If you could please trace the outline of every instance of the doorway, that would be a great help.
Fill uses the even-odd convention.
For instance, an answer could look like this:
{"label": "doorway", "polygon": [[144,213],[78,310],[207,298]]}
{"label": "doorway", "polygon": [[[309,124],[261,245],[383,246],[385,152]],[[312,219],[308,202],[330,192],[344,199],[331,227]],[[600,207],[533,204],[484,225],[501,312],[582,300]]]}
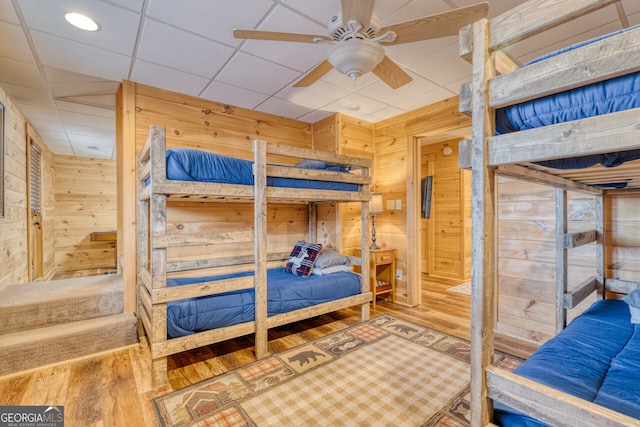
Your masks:
{"label": "doorway", "polygon": [[416,227],[419,232],[419,242],[420,277],[438,281],[464,282],[470,280],[471,256],[471,176],[470,171],[458,168],[458,144],[460,137],[436,141],[426,138],[418,138],[416,155],[420,162],[415,162],[416,168],[415,182],[420,184],[416,185],[419,195],[414,205],[417,212],[413,215],[419,223]]}

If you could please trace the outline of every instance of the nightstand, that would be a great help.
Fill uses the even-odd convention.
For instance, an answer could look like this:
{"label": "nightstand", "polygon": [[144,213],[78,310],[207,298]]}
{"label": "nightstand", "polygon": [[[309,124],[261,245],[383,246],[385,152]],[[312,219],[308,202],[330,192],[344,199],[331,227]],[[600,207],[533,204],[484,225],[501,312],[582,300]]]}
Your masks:
{"label": "nightstand", "polygon": [[[370,271],[372,300],[374,310],[376,306],[376,296],[391,293],[391,301],[395,303],[396,275],[395,277],[396,267],[396,249],[381,249],[373,250],[369,249],[371,270]],[[360,251],[356,251],[356,256],[359,256]]]}

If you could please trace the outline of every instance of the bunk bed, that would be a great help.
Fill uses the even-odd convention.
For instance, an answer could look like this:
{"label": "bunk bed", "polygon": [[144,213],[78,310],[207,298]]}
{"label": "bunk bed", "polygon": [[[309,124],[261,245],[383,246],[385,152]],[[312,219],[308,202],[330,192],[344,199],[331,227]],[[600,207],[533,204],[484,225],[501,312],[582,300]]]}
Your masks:
{"label": "bunk bed", "polygon": [[[630,320],[632,308],[624,301],[607,299],[613,293],[635,295],[640,283],[609,278],[605,275],[605,198],[612,194],[639,194],[640,179],[637,155],[640,145],[638,86],[623,97],[619,106],[610,110],[584,109],[574,118],[562,111],[550,120],[540,120],[524,130],[502,120],[516,116],[542,99],[565,106],[554,97],[570,98],[579,91],[621,77],[635,79],[640,68],[640,29],[636,27],[559,51],[524,66],[515,63],[505,50],[507,46],[615,2],[598,0],[559,2],[551,0],[530,0],[490,20],[483,19],[460,30],[460,55],[472,63],[472,81],[460,88],[460,110],[472,115],[472,139],[460,143],[460,167],[472,169],[473,190],[472,235],[471,402],[471,426],[499,425],[640,426],[640,365],[637,358],[640,348],[640,328]],[[496,299],[496,176],[504,176],[556,187],[556,336],[548,341],[513,373],[493,366]],[[586,193],[595,197],[595,230],[577,233],[568,233],[567,191]],[[595,243],[596,275],[575,286],[568,286],[568,250],[588,243]],[[599,299],[587,310],[567,325],[567,311],[595,292]],[[605,162],[614,159],[610,164],[577,169],[577,164]],[[571,165],[566,167],[557,160],[570,159]],[[616,160],[622,154],[625,162]]]}
{"label": "bunk bed", "polygon": [[[309,275],[313,257],[319,254],[322,245],[317,243],[317,203],[357,202],[361,203],[362,247],[367,243],[371,160],[253,140],[253,160],[237,159],[200,150],[177,148],[167,150],[165,128],[151,125],[149,135],[137,158],[137,207],[138,317],[149,342],[153,387],[167,383],[167,356],[190,349],[255,333],[255,353],[258,360],[268,354],[268,329],[344,308],[360,305],[363,319],[368,319],[371,298],[367,268],[359,275],[342,269],[331,274]],[[167,225],[167,209],[172,203],[213,203],[220,207],[232,203],[253,203],[254,217],[253,230],[225,230],[193,233],[169,231]],[[274,252],[267,249],[267,203],[308,204],[309,231],[307,241],[291,242],[292,252]],[[214,245],[230,241],[248,243],[254,247],[251,255],[226,255],[224,250],[209,252],[205,258],[169,261],[167,249],[198,245]],[[362,251],[362,257],[345,257],[350,265],[368,265],[368,251]]]}

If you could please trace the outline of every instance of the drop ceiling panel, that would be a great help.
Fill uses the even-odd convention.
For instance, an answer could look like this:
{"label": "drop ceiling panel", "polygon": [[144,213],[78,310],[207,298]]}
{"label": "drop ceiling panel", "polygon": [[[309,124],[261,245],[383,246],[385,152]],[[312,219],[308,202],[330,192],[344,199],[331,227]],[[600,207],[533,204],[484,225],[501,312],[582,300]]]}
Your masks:
{"label": "drop ceiling panel", "polygon": [[131,76],[131,80],[151,86],[163,88],[172,91],[194,96],[198,95],[208,83],[209,79],[187,73],[136,59]]}
{"label": "drop ceiling panel", "polygon": [[253,109],[268,98],[268,95],[263,94],[230,85],[217,81],[213,81],[200,95],[202,98],[221,103],[249,109]]}
{"label": "drop ceiling panel", "polygon": [[2,83],[2,88],[11,96],[12,100],[19,104],[21,103],[36,106],[55,109],[55,107],[49,94],[48,91],[31,88],[24,86],[7,83]]}
{"label": "drop ceiling panel", "polygon": [[72,71],[77,73],[90,75],[106,79],[119,81],[127,78],[131,61],[130,57],[107,50],[98,48],[75,41],[49,35],[35,30],[32,35],[39,59],[44,65]]}
{"label": "drop ceiling panel", "polygon": [[344,97],[350,92],[343,88],[335,86],[321,80],[317,82],[309,87],[303,89],[299,88],[287,87],[278,92],[276,96],[310,109],[316,109],[321,108],[332,102],[337,98]]}
{"label": "drop ceiling panel", "polygon": [[409,70],[406,70],[413,80],[409,83],[397,89],[392,89],[380,80],[378,80],[369,85],[362,88],[358,93],[377,99],[382,100],[387,104],[392,106],[412,98],[419,94],[431,91],[439,87],[432,82]]}
{"label": "drop ceiling panel", "polygon": [[0,69],[2,69],[2,74],[1,81],[18,85],[21,85],[36,89],[46,90],[46,84],[42,78],[40,71],[34,63],[30,63],[19,61],[4,57],[0,57]]}
{"label": "drop ceiling panel", "polygon": [[150,16],[166,23],[170,23],[179,27],[231,46],[237,46],[242,42],[234,38],[232,33],[234,28],[254,28],[262,18],[274,5],[273,0],[179,0],[148,0],[149,5],[147,11]]}
{"label": "drop ceiling panel", "polygon": [[232,85],[246,88],[260,93],[269,94],[275,93],[296,79],[300,75],[293,70],[245,53],[239,52],[225,68],[221,72],[216,78],[216,80]]}
{"label": "drop ceiling panel", "polygon": [[[35,60],[30,48],[28,41],[21,26],[5,22],[0,21],[0,38],[3,42],[0,45],[0,57],[5,57],[24,62],[35,64]],[[0,16],[4,17],[2,9],[0,7]],[[10,2],[0,2],[0,4],[5,4]]]}
{"label": "drop ceiling panel", "polygon": [[288,101],[272,97],[271,97],[257,107],[256,110],[264,112],[275,112],[276,115],[288,118],[292,118],[295,119],[303,116],[311,112],[312,110]]}
{"label": "drop ceiling panel", "polygon": [[[96,0],[72,0],[38,1],[20,1],[21,10],[30,29],[53,35],[87,45],[126,55],[131,55],[135,46],[138,25],[140,18],[139,14]],[[64,18],[64,14],[71,11],[84,13],[98,22],[101,27],[100,31],[92,32],[83,31],[67,23]]]}
{"label": "drop ceiling panel", "polygon": [[219,43],[153,20],[147,19],[144,23],[140,45],[136,56],[142,60],[203,77],[212,78],[220,69],[234,52],[234,49]]}

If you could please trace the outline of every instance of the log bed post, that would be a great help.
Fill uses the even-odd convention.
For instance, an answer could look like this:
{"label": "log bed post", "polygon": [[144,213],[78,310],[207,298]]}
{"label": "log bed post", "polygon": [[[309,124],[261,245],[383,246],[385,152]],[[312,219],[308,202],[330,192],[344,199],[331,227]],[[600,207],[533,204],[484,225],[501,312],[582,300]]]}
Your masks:
{"label": "log bed post", "polygon": [[[149,242],[151,249],[151,264],[152,290],[166,288],[167,280],[167,252],[166,247],[156,248],[153,243],[155,238],[166,234],[166,196],[162,194],[151,194],[149,212],[150,231]],[[150,348],[152,360],[152,382],[154,387],[168,383],[167,360],[166,356],[156,357],[156,344],[163,343],[167,340],[167,302],[157,304],[153,302],[151,317],[152,329],[150,339]],[[166,166],[165,162],[166,150],[165,127],[153,126],[151,130],[151,139],[150,153],[152,168],[150,186],[161,186],[166,179]]]}
{"label": "log bed post", "polygon": [[255,305],[255,351],[257,360],[268,356],[267,304],[267,185],[267,141],[253,140],[254,160],[254,219],[255,223],[254,230],[254,245],[255,267],[254,279]]}
{"label": "log bed post", "polygon": [[[371,291],[370,284],[371,277],[370,276],[370,259],[368,247],[369,227],[369,202],[365,201],[361,203],[361,222],[362,226],[361,241],[361,293],[366,293]],[[370,319],[370,305],[368,300],[367,302],[362,304],[361,309],[361,318],[363,321]],[[371,298],[375,298],[374,294]]]}
{"label": "log bed post", "polygon": [[494,354],[494,321],[495,253],[494,214],[495,188],[493,168],[489,166],[487,142],[489,137],[494,134],[494,111],[489,107],[487,82],[494,75],[489,50],[489,20],[483,19],[473,24],[472,83],[473,96],[472,103],[472,193],[474,197],[472,204],[472,302],[471,329],[471,426],[477,427],[485,425],[491,421],[492,405],[488,392],[485,369],[492,365]]}
{"label": "log bed post", "polygon": [[606,191],[600,194],[595,196],[596,231],[596,290],[598,299],[606,298],[605,280],[606,268],[605,270],[606,257],[605,250],[606,246],[605,237],[605,199]]}
{"label": "log bed post", "polygon": [[559,333],[565,328],[567,319],[567,311],[564,305],[564,296],[567,291],[568,287],[567,283],[568,279],[568,251],[564,244],[565,240],[564,237],[568,231],[567,218],[567,191],[558,187],[556,190],[556,289],[556,305],[555,332]]}

